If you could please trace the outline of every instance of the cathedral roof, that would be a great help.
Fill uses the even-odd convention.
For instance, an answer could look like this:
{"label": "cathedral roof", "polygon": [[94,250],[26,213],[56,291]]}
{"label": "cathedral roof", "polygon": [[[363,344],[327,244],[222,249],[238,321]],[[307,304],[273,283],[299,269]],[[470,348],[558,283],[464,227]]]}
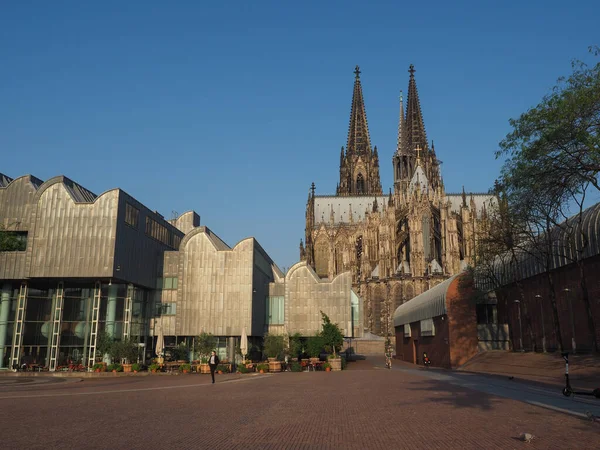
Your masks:
{"label": "cathedral roof", "polygon": [[429,182],[425,173],[421,165],[418,165],[414,173],[409,185],[409,192],[413,192],[417,186],[423,191],[427,192],[429,188]]}
{"label": "cathedral roof", "polygon": [[[352,222],[359,222],[364,220],[366,209],[371,213],[374,201],[376,198],[379,205],[384,205],[388,198],[386,195],[370,196],[338,196],[333,195],[329,196],[314,196],[314,223],[317,227],[321,222],[329,223],[332,207],[334,214],[334,224],[345,223],[350,223],[350,210],[352,213]],[[378,208],[379,214],[383,217],[384,213],[383,208]]]}
{"label": "cathedral roof", "polygon": [[[488,210],[491,204],[495,204],[496,198],[494,195],[486,193],[466,193],[467,204],[470,205],[470,199],[473,198],[478,216],[480,215],[485,206]],[[450,210],[456,213],[460,213],[463,202],[462,192],[461,194],[446,194],[445,198],[450,204]]]}
{"label": "cathedral roof", "polygon": [[360,79],[360,73],[359,66],[355,67],[355,78],[353,95],[351,109],[347,144],[346,149],[347,156],[354,154],[358,155],[371,153],[371,145],[369,133],[366,113]]}

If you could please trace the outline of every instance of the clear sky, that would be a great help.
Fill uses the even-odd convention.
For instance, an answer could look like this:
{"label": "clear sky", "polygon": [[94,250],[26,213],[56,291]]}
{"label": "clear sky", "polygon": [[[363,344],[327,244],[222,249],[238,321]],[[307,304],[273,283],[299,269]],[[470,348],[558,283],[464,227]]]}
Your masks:
{"label": "clear sky", "polygon": [[162,1],[34,2],[4,0],[0,7],[0,172],[15,177],[30,173],[44,180],[63,173],[98,194],[118,186],[167,218],[194,208],[201,216],[201,221],[232,246],[245,237],[254,235],[281,268],[297,263],[299,239],[304,236],[305,208],[310,182],[315,182],[318,194],[333,194],[337,183],[340,147],[346,143],[355,65],[359,64],[372,143],[378,146],[384,192],[392,185],[391,157],[395,151],[400,90],[408,90],[408,64],[414,64],[428,138],[434,140],[447,192],[488,191],[498,173],[500,162],[493,157],[498,143],[509,130],[508,120],[536,104],[561,75],[569,75],[571,58],[587,59],[587,46],[600,44],[600,1],[476,1],[380,2],[350,1],[166,2]]}

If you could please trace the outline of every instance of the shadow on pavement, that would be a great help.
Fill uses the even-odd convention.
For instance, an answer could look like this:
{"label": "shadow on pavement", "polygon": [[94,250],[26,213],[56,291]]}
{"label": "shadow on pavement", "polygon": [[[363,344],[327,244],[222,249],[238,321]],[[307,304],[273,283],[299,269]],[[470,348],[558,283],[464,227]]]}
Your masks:
{"label": "shadow on pavement", "polygon": [[501,401],[490,395],[465,388],[453,385],[445,381],[441,381],[430,379],[404,384],[407,388],[413,391],[423,391],[423,400],[452,406],[458,408],[465,408],[478,409],[486,411],[493,409],[495,403]]}

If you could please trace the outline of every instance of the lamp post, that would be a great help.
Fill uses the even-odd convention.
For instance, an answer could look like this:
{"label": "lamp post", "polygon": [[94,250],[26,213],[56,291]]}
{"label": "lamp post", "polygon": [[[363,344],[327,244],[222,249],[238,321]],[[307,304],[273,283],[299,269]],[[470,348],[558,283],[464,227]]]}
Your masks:
{"label": "lamp post", "polygon": [[570,318],[571,324],[572,337],[571,341],[572,345],[572,351],[574,355],[576,351],[575,330],[574,321],[572,302],[569,292],[571,291],[570,288],[565,288],[564,291],[566,294],[567,300],[569,307]]}
{"label": "lamp post", "polygon": [[534,297],[539,300],[538,301],[540,305],[541,322],[542,330],[542,347],[544,354],[547,350],[546,349],[546,341],[545,328],[544,319],[542,299],[541,295],[538,294]]}
{"label": "lamp post", "polygon": [[516,303],[518,308],[518,317],[520,333],[519,337],[520,351],[522,352],[524,351],[523,347],[522,330],[521,310],[520,304],[520,300],[514,300],[514,303]]}

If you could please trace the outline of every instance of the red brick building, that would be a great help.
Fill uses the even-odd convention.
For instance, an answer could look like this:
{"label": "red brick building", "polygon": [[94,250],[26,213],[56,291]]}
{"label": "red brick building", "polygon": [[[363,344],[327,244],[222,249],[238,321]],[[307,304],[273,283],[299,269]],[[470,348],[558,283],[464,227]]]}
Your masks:
{"label": "red brick building", "polygon": [[457,368],[478,353],[478,331],[476,305],[472,280],[466,272],[454,276],[398,307],[394,314],[394,323],[396,339],[396,358],[416,364],[422,364],[423,353],[427,353],[433,367]]}
{"label": "red brick building", "polygon": [[[600,203],[586,209],[581,215],[576,215],[551,231],[552,250],[550,258],[545,259],[544,249],[532,249],[521,253],[520,258],[505,258],[505,262],[497,267],[495,276],[496,282],[495,290],[498,320],[509,324],[510,336],[514,351],[557,351],[559,346],[557,337],[560,329],[564,351],[589,352],[593,350],[594,340],[600,343]],[[555,298],[558,326],[555,321],[552,294]],[[586,303],[583,293],[582,278],[586,287],[588,298]]]}

